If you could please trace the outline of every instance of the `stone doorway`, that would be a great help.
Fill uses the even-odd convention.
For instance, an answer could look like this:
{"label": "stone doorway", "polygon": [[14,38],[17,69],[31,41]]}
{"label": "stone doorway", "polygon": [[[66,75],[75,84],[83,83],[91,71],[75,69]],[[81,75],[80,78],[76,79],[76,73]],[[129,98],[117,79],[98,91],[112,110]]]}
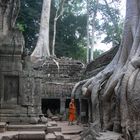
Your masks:
{"label": "stone doorway", "polygon": [[47,110],[49,109],[53,115],[59,114],[60,112],[60,99],[54,98],[50,98],[52,99],[42,99],[42,112],[47,118]]}
{"label": "stone doorway", "polygon": [[89,117],[89,106],[88,99],[81,99],[81,114],[80,112],[81,116],[80,114],[81,118],[81,122],[84,123],[88,123]]}

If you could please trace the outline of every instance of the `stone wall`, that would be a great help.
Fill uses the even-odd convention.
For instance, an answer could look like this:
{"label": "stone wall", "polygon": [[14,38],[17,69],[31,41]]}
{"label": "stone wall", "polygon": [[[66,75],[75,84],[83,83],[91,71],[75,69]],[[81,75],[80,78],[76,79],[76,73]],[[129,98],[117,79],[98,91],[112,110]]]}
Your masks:
{"label": "stone wall", "polygon": [[13,122],[19,123],[24,122],[32,122],[37,120],[35,118],[42,114],[41,105],[42,98],[59,98],[61,101],[60,111],[64,112],[65,108],[65,104],[66,98],[70,98],[71,91],[75,83],[80,80],[84,69],[84,65],[79,61],[74,60],[67,58],[62,58],[60,59],[56,58],[52,58],[45,60],[38,61],[37,63],[33,64],[30,61],[30,57],[26,57],[23,61],[22,56],[24,44],[24,39],[22,33],[15,27],[16,19],[18,15],[20,3],[20,0],[13,1],[11,0],[2,1],[0,7],[0,11],[4,11],[0,18],[0,82],[0,121]]}
{"label": "stone wall", "polygon": [[[33,122],[32,118],[33,119],[39,117],[42,113],[41,104],[42,106],[42,99],[60,99],[60,112],[61,114],[65,112],[65,105],[66,99],[70,99],[71,97],[71,92],[74,86],[75,82],[79,81],[83,72],[84,69],[83,64],[78,61],[74,60],[67,59],[59,59],[59,61],[57,61],[58,59],[55,61],[59,62],[59,66],[57,66],[53,59],[46,60],[45,62],[41,62],[34,64],[31,63],[29,58],[26,58],[24,62],[24,66],[22,70],[16,70],[16,72],[12,69],[9,74],[9,76],[5,76],[4,75],[5,79],[0,79],[4,82],[4,86],[1,90],[1,105],[0,109],[2,112],[0,116],[0,120],[2,121],[17,122],[15,123],[22,122]],[[8,62],[8,65],[12,67],[13,63]],[[3,78],[3,72],[6,72],[1,70],[1,75]],[[6,71],[6,67],[3,62],[3,67],[4,67]]]}
{"label": "stone wall", "polygon": [[97,58],[93,61],[86,65],[88,66],[86,67],[84,75],[85,75],[84,79],[89,78],[95,75],[106,67],[110,62],[113,58],[117,52],[119,47],[117,46],[110,49],[110,50],[104,53]]}

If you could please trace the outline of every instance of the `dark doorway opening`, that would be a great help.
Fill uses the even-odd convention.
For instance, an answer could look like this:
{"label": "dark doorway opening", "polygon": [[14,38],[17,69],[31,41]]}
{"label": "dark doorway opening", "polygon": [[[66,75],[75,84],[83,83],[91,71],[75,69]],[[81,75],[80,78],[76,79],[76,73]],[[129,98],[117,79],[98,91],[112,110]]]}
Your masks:
{"label": "dark doorway opening", "polygon": [[89,119],[89,111],[88,100],[86,99],[82,99],[81,102],[81,122],[83,123],[87,123]]}
{"label": "dark doorway opening", "polygon": [[4,102],[10,104],[18,104],[19,90],[19,78],[20,77],[16,76],[5,75],[4,78]]}
{"label": "dark doorway opening", "polygon": [[59,114],[60,112],[60,99],[50,98],[52,99],[42,99],[42,112],[46,117],[47,115],[47,110],[49,109],[53,115]]}

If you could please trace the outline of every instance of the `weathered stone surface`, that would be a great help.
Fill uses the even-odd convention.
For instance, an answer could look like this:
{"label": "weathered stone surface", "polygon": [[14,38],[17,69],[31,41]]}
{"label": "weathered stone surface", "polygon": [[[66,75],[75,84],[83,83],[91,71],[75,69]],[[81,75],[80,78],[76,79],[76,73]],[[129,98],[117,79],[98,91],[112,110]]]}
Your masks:
{"label": "weathered stone surface", "polygon": [[12,138],[14,137],[12,136],[4,136],[0,139],[3,140],[12,140],[10,139],[16,140]]}
{"label": "weathered stone surface", "polygon": [[[15,24],[19,9],[19,4],[20,0],[9,0],[5,1],[1,1],[0,10],[8,10],[2,14],[0,18],[0,78],[1,83],[0,86],[0,119],[2,121],[11,122],[22,123],[26,122],[34,124],[38,123],[37,119],[43,110],[41,108],[43,98],[59,98],[61,103],[60,104],[60,112],[58,113],[64,114],[65,108],[64,109],[66,99],[71,97],[71,92],[75,82],[80,81],[82,73],[84,69],[84,65],[80,61],[74,60],[67,58],[60,58],[62,59],[54,58],[49,58],[44,61],[42,60],[35,64],[31,63],[29,56],[23,59],[22,60],[22,56],[24,45],[24,39],[22,33],[17,29],[15,29]],[[45,123],[47,122],[45,118],[41,121]],[[58,63],[57,65],[56,60]]]}
{"label": "weathered stone surface", "polygon": [[56,136],[52,133],[48,133],[45,137],[45,140],[56,140]]}
{"label": "weathered stone surface", "polygon": [[7,128],[8,131],[42,131],[40,130],[45,131],[47,129],[47,125],[42,124],[39,124],[35,125],[8,125]]}
{"label": "weathered stone surface", "polygon": [[19,132],[18,137],[18,139],[16,140],[44,140],[45,138],[45,132],[44,131],[40,131],[39,133],[39,131],[35,132],[30,132],[32,131],[28,132]]}
{"label": "weathered stone surface", "polygon": [[49,125],[53,126],[57,126],[57,125],[56,121],[49,121],[47,125],[51,124]]}
{"label": "weathered stone surface", "polygon": [[71,140],[70,136],[64,135],[63,138],[63,140]]}
{"label": "weathered stone surface", "polygon": [[[0,16],[0,67],[0,82],[1,80],[0,89],[0,113],[1,111],[0,120],[3,121],[7,121],[12,120],[12,116],[10,119],[10,115],[15,114],[16,117],[16,112],[13,108],[13,113],[12,111],[11,106],[20,104],[19,103],[20,93],[20,74],[22,71],[22,55],[24,44],[24,39],[22,33],[17,29],[15,29],[15,24],[19,9],[19,0],[11,1],[13,0],[9,0],[5,1],[1,1],[0,10],[5,12]],[[20,112],[21,114],[25,114],[21,111]],[[8,109],[11,109],[9,113]],[[5,109],[5,105],[6,107],[7,105],[6,110]],[[20,116],[19,113],[18,116]]]}
{"label": "weathered stone surface", "polygon": [[114,47],[108,51],[104,53],[93,61],[88,64],[85,70],[84,78],[88,78],[91,77],[95,75],[102,70],[108,65],[106,64],[109,64],[111,60],[112,60],[116,53],[119,47],[117,46],[115,47]]}
{"label": "weathered stone surface", "polygon": [[55,135],[57,140],[62,140],[63,138],[63,134],[60,132],[54,132],[54,136]]}
{"label": "weathered stone surface", "polygon": [[54,121],[59,121],[61,119],[57,116],[53,116],[50,118]]}
{"label": "weathered stone surface", "polygon": [[100,133],[101,136],[100,137],[96,137],[97,140],[118,140],[121,135],[121,134],[109,131],[105,132]]}
{"label": "weathered stone surface", "polygon": [[0,122],[0,133],[3,132],[7,131],[6,130],[6,123],[4,122]]}
{"label": "weathered stone surface", "polygon": [[47,127],[47,133],[60,132],[61,132],[61,127],[55,126],[50,126],[52,127]]}

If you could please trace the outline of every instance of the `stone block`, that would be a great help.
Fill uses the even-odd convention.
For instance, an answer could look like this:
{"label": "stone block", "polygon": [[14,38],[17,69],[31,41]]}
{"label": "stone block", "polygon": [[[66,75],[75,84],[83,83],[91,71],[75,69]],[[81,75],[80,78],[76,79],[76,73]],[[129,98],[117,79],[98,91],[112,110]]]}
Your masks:
{"label": "stone block", "polygon": [[45,138],[45,132],[43,131],[36,131],[38,132],[34,131],[36,132],[32,131],[34,132],[31,131],[29,132],[20,132],[18,135],[18,139],[21,140],[44,140]]}
{"label": "stone block", "polygon": [[12,138],[14,137],[12,136],[4,136],[0,139],[3,140],[11,140],[11,139],[14,140]]}
{"label": "stone block", "polygon": [[50,127],[47,127],[47,133],[60,132],[61,132],[61,127],[57,127],[56,125],[56,127],[54,126]]}
{"label": "stone block", "polygon": [[49,120],[48,125],[54,126],[58,126],[57,125],[56,121],[50,121]]}
{"label": "stone block", "polygon": [[64,135],[63,138],[63,140],[71,140],[70,136]]}
{"label": "stone block", "polygon": [[64,135],[60,132],[54,132],[55,135],[57,140],[62,140],[63,136]]}
{"label": "stone block", "polygon": [[43,124],[40,124],[36,125],[9,125],[7,128],[8,131],[45,131],[47,128],[47,126]]}
{"label": "stone block", "polygon": [[36,117],[32,117],[29,119],[29,123],[32,124],[37,124],[38,122],[38,118]]}
{"label": "stone block", "polygon": [[45,140],[56,140],[56,136],[52,133],[48,133],[45,137]]}
{"label": "stone block", "polygon": [[0,122],[0,132],[5,132],[6,130],[6,123],[4,122]]}
{"label": "stone block", "polygon": [[61,119],[57,116],[54,116],[50,118],[54,121],[59,121]]}

